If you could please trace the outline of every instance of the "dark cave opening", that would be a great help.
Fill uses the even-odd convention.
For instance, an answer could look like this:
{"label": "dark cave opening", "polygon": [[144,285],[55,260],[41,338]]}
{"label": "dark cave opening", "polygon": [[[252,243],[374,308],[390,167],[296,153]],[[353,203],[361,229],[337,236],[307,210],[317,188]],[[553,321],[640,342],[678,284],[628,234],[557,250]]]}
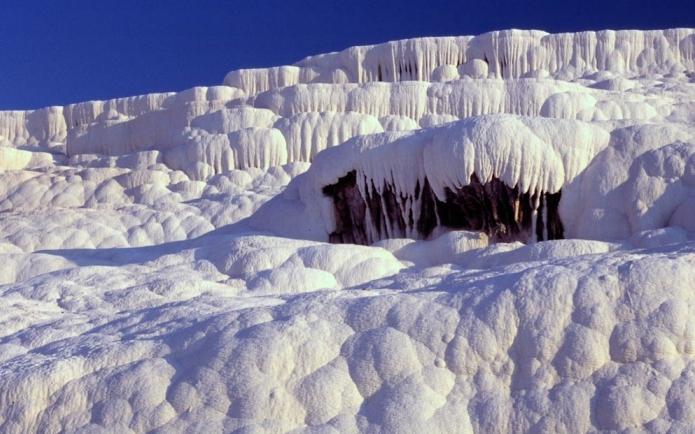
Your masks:
{"label": "dark cave opening", "polygon": [[364,198],[358,187],[356,171],[351,171],[335,183],[324,187],[322,192],[333,199],[335,222],[335,231],[329,235],[329,241],[335,243],[369,244],[382,239],[415,236],[424,239],[428,238],[438,226],[450,229],[481,231],[486,233],[493,242],[502,242],[562,239],[564,230],[558,211],[561,193],[520,193],[518,187],[509,187],[496,177],[483,184],[474,173],[468,185],[457,189],[446,188],[444,201],[439,200],[431,189],[429,181],[425,178],[422,186],[417,182],[414,192],[407,196],[398,196],[394,187],[386,182],[379,191],[371,180],[365,183],[368,187]]}

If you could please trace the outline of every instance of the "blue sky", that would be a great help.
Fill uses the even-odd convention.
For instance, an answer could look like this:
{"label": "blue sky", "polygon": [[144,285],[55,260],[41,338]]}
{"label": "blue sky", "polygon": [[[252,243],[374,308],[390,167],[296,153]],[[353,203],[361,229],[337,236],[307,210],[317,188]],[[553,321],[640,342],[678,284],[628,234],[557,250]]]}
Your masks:
{"label": "blue sky", "polygon": [[418,1],[400,0],[301,1],[251,0],[244,1],[202,0],[192,1],[112,0],[2,0],[0,7],[0,109],[22,109],[161,91],[177,91],[197,85],[220,84],[227,70],[288,64],[308,55],[337,50],[350,46],[418,36],[476,34],[503,28],[534,28],[552,32],[602,29],[695,27],[695,1],[590,0],[584,1],[510,1],[482,0],[478,2],[427,0]]}

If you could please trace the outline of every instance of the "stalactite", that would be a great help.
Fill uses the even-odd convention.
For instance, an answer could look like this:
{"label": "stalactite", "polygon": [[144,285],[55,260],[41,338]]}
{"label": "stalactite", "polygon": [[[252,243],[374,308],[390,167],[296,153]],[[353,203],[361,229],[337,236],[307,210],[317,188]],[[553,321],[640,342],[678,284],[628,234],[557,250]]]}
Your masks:
{"label": "stalactite", "polygon": [[351,171],[336,183],[323,188],[323,193],[333,199],[335,220],[335,229],[329,236],[330,242],[345,243],[370,244],[380,239],[409,237],[428,238],[439,225],[446,228],[480,231],[485,232],[495,242],[530,241],[563,238],[563,226],[558,214],[560,192],[551,194],[543,192],[520,193],[518,187],[509,187],[496,177],[483,184],[474,173],[468,185],[456,189],[446,188],[444,201],[439,200],[431,189],[428,179],[418,180],[412,194],[397,196],[395,187],[386,182],[379,190],[371,180],[365,180],[364,197],[358,188],[356,171]]}

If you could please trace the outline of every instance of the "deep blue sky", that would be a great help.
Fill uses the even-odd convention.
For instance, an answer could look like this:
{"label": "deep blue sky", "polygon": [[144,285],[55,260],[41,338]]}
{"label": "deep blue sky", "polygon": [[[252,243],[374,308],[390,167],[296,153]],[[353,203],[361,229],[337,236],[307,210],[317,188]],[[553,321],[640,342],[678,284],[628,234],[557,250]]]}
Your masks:
{"label": "deep blue sky", "polygon": [[337,50],[350,46],[418,36],[476,34],[503,28],[534,28],[552,32],[603,29],[687,27],[695,26],[695,1],[586,0],[532,1],[479,0],[475,2],[448,0],[295,1],[257,0],[238,1],[208,0],[186,1],[164,0],[2,0],[0,4],[0,109],[29,108],[161,91],[175,91],[198,85],[220,84],[226,72],[232,69],[269,66],[292,63],[308,55]]}

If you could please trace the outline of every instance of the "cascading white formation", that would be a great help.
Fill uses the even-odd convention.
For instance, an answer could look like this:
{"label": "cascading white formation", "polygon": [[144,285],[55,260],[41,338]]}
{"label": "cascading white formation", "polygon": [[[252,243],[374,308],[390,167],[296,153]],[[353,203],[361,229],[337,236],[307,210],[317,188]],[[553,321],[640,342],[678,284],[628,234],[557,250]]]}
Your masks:
{"label": "cascading white formation", "polygon": [[[577,80],[598,73],[630,77],[645,74],[672,75],[695,69],[695,34],[692,28],[649,31],[611,31],[553,34],[537,31],[510,30],[493,32],[478,36],[426,38],[411,39],[370,46],[352,47],[341,52],[309,57],[292,66],[273,68],[231,71],[225,79],[225,86],[197,87],[177,94],[162,93],[104,101],[93,101],[32,111],[0,112],[0,135],[14,145],[64,142],[68,131],[116,116],[130,118],[167,108],[174,108],[187,114],[189,118],[207,111],[216,110],[233,101],[253,101],[255,95],[274,89],[289,88],[292,94],[313,95],[323,103],[312,106],[296,105],[304,96],[293,96],[292,108],[277,109],[285,115],[306,111],[344,111],[348,100],[347,96],[356,84],[378,81],[392,82],[401,81],[455,81],[460,78],[473,79],[467,86],[483,95],[495,93],[513,95],[514,89],[485,89],[504,85],[499,80],[536,78],[544,88],[543,78]],[[368,88],[356,93],[350,110],[360,110],[358,93],[366,93],[367,103],[362,108],[384,106],[382,90]],[[391,106],[399,106],[403,113],[392,112],[379,114],[417,114],[420,109],[404,107],[398,95]],[[471,109],[462,111],[458,117],[487,113],[471,102]],[[529,115],[512,104],[502,108],[512,114]],[[425,85],[423,89],[429,95],[438,91]],[[493,113],[501,107],[495,102],[488,113]],[[270,104],[267,97],[262,97],[263,105]],[[597,83],[606,83],[598,77],[593,77]],[[410,92],[396,87],[398,93]],[[556,86],[569,84],[556,82]]]}
{"label": "cascading white formation", "polygon": [[441,78],[441,66],[450,65],[458,68],[461,75],[494,77],[507,79],[546,74],[574,79],[597,71],[612,71],[625,74],[666,73],[678,72],[681,68],[690,69],[695,58],[695,41],[692,28],[649,31],[606,31],[554,34],[532,30],[514,30],[496,31],[477,36],[422,38],[397,41],[376,45],[352,47],[340,52],[308,57],[289,69],[282,70],[278,68],[232,71],[225,77],[225,83],[254,93],[299,83],[317,82],[424,81],[431,81],[433,73]]}
{"label": "cascading white formation", "polygon": [[[332,241],[368,244],[386,238],[425,238],[441,227],[484,231],[495,241],[538,240],[563,238],[563,229],[558,207],[562,186],[573,182],[595,156],[608,145],[610,135],[603,128],[579,121],[520,117],[511,115],[490,115],[466,119],[438,127],[412,132],[391,132],[354,138],[317,156],[309,171],[295,182],[305,215],[302,220],[324,222],[318,225]],[[263,222],[265,213],[257,217],[261,226],[273,226]]]}
{"label": "cascading white formation", "polygon": [[[657,31],[610,31],[555,35],[534,31],[501,31],[475,37],[422,38],[344,50],[306,59],[295,65],[229,73],[225,85],[0,114],[0,433],[74,432],[465,433],[552,432],[691,432],[695,422],[695,129],[693,29]],[[568,239],[524,244],[518,241],[553,239],[561,235]],[[329,240],[373,245],[330,244]]]}
{"label": "cascading white formation", "polygon": [[[366,134],[427,129],[446,123],[483,115],[507,114],[525,117],[521,124],[530,125],[536,117],[590,122],[610,133],[634,124],[659,122],[674,130],[692,121],[692,103],[686,88],[695,67],[695,30],[672,29],[660,31],[605,31],[555,35],[537,31],[514,30],[493,32],[478,36],[422,38],[351,48],[339,52],[309,57],[292,66],[234,71],[226,75],[223,86],[198,87],[177,93],[161,93],[28,111],[0,112],[0,134],[5,147],[21,147],[22,151],[4,151],[0,166],[8,168],[35,167],[63,151],[72,156],[95,154],[118,156],[155,151],[160,153],[156,163],[182,172],[192,180],[204,180],[233,169],[266,168],[296,161],[310,162],[325,149]],[[461,220],[460,212],[444,205],[465,200],[459,190],[470,185],[481,200],[502,191],[527,204],[513,211],[515,221],[525,221],[514,233],[527,233],[512,239],[545,239],[565,235],[617,239],[632,231],[605,230],[597,232],[594,222],[610,215],[614,222],[628,220],[629,206],[597,205],[587,219],[573,197],[587,196],[589,188],[567,178],[564,200],[544,196],[559,192],[561,184],[550,189],[528,189],[527,178],[518,179],[480,167],[462,178],[447,157],[434,164],[433,157],[407,160],[399,170],[412,176],[407,190],[401,189],[402,180],[384,181],[393,174],[364,173],[354,166],[339,176],[356,173],[355,184],[370,211],[364,218],[385,221],[369,223],[363,234],[333,239],[369,242],[390,236],[427,236],[446,219]],[[520,134],[530,141],[509,146],[525,149],[523,155],[503,154],[521,171],[554,167],[549,155],[536,155],[543,163],[529,158],[533,140],[548,141],[547,134],[562,136],[570,123],[548,123],[555,132]],[[534,229],[543,217],[529,218],[541,202],[549,202],[567,224],[565,230]],[[370,140],[395,140],[386,148],[412,148],[411,142],[440,137],[441,131]],[[501,241],[511,239],[503,233],[509,229],[494,216],[472,225],[498,234]],[[581,152],[569,132],[567,142],[555,149],[568,154]],[[369,150],[370,159],[392,158],[391,154]],[[639,79],[646,73],[669,86]],[[324,214],[326,227],[335,229],[335,219]],[[429,168],[427,177],[417,173],[426,160]],[[486,152],[476,154],[480,165],[490,157]],[[443,147],[457,146],[455,138],[447,137]],[[41,156],[22,154],[25,150],[45,152]],[[485,194],[485,184],[492,182],[497,187]],[[662,146],[671,143],[661,138],[653,142]],[[436,182],[457,180],[444,188]],[[496,118],[499,122],[512,123],[511,118]],[[517,131],[517,124],[500,126]],[[590,162],[585,158],[578,167],[584,168]],[[320,188],[338,182],[337,177]],[[420,214],[429,216],[418,224]],[[688,142],[688,133],[678,139]],[[632,146],[630,139],[620,146]],[[584,198],[592,203],[599,199]]]}

